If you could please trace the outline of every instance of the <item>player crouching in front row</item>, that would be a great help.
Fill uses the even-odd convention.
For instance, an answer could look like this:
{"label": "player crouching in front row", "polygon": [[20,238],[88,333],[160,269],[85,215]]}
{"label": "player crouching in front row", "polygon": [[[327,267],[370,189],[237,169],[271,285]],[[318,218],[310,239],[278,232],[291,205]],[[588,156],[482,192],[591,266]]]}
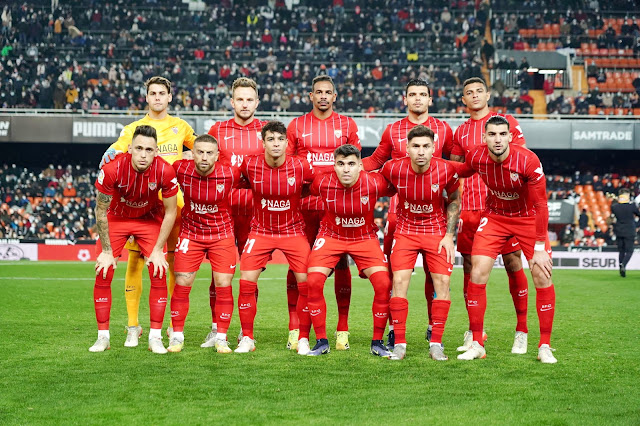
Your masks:
{"label": "player crouching in front row", "polygon": [[308,355],[313,356],[328,354],[330,350],[326,332],[326,303],[323,293],[324,284],[329,274],[343,254],[349,254],[354,260],[359,270],[368,277],[374,287],[374,296],[372,309],[374,330],[371,346],[371,354],[388,358],[391,354],[384,345],[382,339],[388,317],[389,295],[391,284],[388,274],[387,263],[380,248],[373,219],[373,210],[378,197],[393,195],[394,190],[381,174],[362,171],[360,151],[353,145],[347,144],[339,147],[334,152],[334,171],[316,176],[310,188],[311,194],[320,196],[325,201],[325,212],[320,224],[320,228],[308,261],[308,306],[312,322],[316,335],[317,343]]}

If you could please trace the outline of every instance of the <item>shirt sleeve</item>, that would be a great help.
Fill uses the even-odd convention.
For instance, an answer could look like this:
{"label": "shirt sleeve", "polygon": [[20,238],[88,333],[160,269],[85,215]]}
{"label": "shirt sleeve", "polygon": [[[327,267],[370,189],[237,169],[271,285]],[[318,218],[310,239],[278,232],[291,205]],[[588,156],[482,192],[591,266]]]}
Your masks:
{"label": "shirt sleeve", "polygon": [[[447,165],[447,172],[449,176],[449,179],[445,187],[447,194],[451,194],[457,190],[460,186],[459,178],[455,168],[451,165],[456,162],[449,162]],[[461,163],[455,163],[458,164],[463,164]]]}
{"label": "shirt sleeve", "polygon": [[510,124],[510,131],[512,135],[512,139],[511,143],[517,145],[526,146],[526,143],[522,129],[518,121],[512,115],[507,115],[507,119]]}
{"label": "shirt sleeve", "polygon": [[534,205],[536,213],[536,241],[545,241],[547,236],[549,216],[547,200],[546,185],[546,180],[542,166],[537,156],[532,151],[529,158],[527,170],[525,171],[528,179],[528,189],[530,198]]}
{"label": "shirt sleeve", "polygon": [[169,198],[173,196],[178,194],[179,190],[179,186],[174,168],[170,164],[166,163],[166,168],[165,166],[163,172],[162,193],[164,198]]}
{"label": "shirt sleeve", "polygon": [[452,142],[452,146],[451,150],[450,155],[464,156],[465,152],[460,143],[460,130],[459,132],[460,127],[461,126],[459,126],[453,135]]}
{"label": "shirt sleeve", "polygon": [[380,197],[391,196],[395,194],[396,190],[394,186],[388,181],[382,173],[378,172],[369,172],[369,175],[373,178],[377,188],[378,188],[378,198]]}
{"label": "shirt sleeve", "polygon": [[319,196],[320,194],[320,182],[322,178],[321,175],[316,175],[313,180],[309,188],[309,191],[311,195]]}
{"label": "shirt sleeve", "polygon": [[351,118],[348,118],[349,133],[348,136],[347,143],[348,143],[355,146],[361,151],[362,149],[358,134],[357,135],[358,130],[356,122]]}
{"label": "shirt sleeve", "polygon": [[217,141],[219,125],[220,122],[215,122],[210,128],[208,132],[209,135],[213,136]]}
{"label": "shirt sleeve", "polygon": [[96,189],[100,192],[104,194],[113,196],[117,195],[115,187],[115,171],[113,170],[114,166],[109,165],[114,163],[109,163],[99,171],[95,184]]}
{"label": "shirt sleeve", "polygon": [[367,157],[362,160],[365,171],[375,170],[383,166],[384,162],[388,160],[391,154],[392,150],[391,135],[390,126],[387,126],[383,133],[379,144],[374,151],[371,156]]}
{"label": "shirt sleeve", "polygon": [[465,162],[461,163],[460,162],[444,160],[450,165],[454,168],[459,178],[464,178],[472,176],[476,171],[472,168],[470,156],[466,156]]}
{"label": "shirt sleeve", "polygon": [[315,174],[313,167],[307,160],[303,159],[301,159],[301,161],[303,169],[303,181],[309,183],[307,182],[311,182],[314,180]]}
{"label": "shirt sleeve", "polygon": [[185,128],[185,138],[183,142],[183,146],[189,148],[191,151],[193,148],[195,139],[197,137],[193,129],[187,122],[183,120],[183,121]]}
{"label": "shirt sleeve", "polygon": [[449,158],[452,153],[453,147],[453,132],[451,128],[447,122],[443,122],[445,129],[445,133],[442,152],[443,157]]}
{"label": "shirt sleeve", "polygon": [[286,154],[293,155],[297,155],[298,151],[298,141],[296,127],[297,119],[293,119],[289,124],[287,128],[287,138],[288,142],[286,150]]}
{"label": "shirt sleeve", "polygon": [[128,146],[131,144],[134,131],[137,126],[137,122],[126,125],[121,131],[119,137],[116,142],[115,142],[109,147],[122,152],[128,152]]}

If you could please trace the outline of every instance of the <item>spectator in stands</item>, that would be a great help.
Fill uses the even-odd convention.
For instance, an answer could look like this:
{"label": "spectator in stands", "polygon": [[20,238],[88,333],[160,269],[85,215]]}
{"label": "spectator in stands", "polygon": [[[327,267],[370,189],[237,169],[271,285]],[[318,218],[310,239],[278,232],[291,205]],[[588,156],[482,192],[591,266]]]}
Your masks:
{"label": "spectator in stands", "polygon": [[579,217],[579,222],[578,220],[579,228],[583,230],[587,228],[588,227],[589,219],[586,209],[582,209],[582,211]]}

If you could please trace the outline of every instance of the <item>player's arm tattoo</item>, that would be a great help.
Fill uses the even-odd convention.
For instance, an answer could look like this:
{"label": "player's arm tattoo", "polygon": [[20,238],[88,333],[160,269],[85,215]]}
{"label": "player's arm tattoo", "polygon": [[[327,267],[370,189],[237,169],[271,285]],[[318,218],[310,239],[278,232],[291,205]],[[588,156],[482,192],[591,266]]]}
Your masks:
{"label": "player's arm tattoo", "polygon": [[465,161],[464,156],[460,155],[456,155],[452,154],[450,156],[450,160],[456,162],[463,162]]}
{"label": "player's arm tattoo", "polygon": [[454,191],[449,198],[449,203],[447,207],[447,228],[446,233],[449,234],[454,235],[456,230],[459,218],[460,212],[460,201],[459,190]]}
{"label": "player's arm tattoo", "polygon": [[112,200],[112,196],[103,193],[97,190],[97,202],[95,211],[96,213],[96,226],[101,243],[103,252],[110,252],[112,251],[109,234],[109,230],[107,216],[107,210]]}
{"label": "player's arm tattoo", "polygon": [[184,278],[188,280],[192,278],[195,274],[195,272],[175,272],[175,276],[176,278],[180,277]]}

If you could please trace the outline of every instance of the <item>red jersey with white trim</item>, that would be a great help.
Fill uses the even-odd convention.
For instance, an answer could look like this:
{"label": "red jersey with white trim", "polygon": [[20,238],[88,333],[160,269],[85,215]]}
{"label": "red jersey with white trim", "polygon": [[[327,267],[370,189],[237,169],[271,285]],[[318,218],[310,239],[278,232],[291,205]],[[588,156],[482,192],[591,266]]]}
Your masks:
{"label": "red jersey with white trim", "polygon": [[[315,117],[312,111],[302,116],[294,118],[289,124],[287,130],[287,137],[288,141],[287,154],[302,156],[313,166],[316,173],[323,173],[333,170],[335,149],[344,144],[351,144],[361,150],[361,146],[357,132],[357,125],[352,118],[333,112],[330,117],[322,120]],[[324,206],[318,197],[307,197],[302,201],[302,210],[323,210]]]}
{"label": "red jersey with white trim", "polygon": [[314,176],[313,168],[305,159],[288,155],[283,165],[273,168],[267,164],[264,155],[245,157],[243,162],[240,166],[240,171],[248,180],[253,192],[254,203],[251,224],[251,233],[276,237],[305,235],[304,230],[305,226],[300,207],[301,194],[304,184],[312,181]]}
{"label": "red jersey with white trim", "polygon": [[[218,141],[219,157],[219,162],[238,169],[246,156],[263,154],[264,150],[262,142],[261,129],[268,122],[255,119],[250,123],[244,126],[237,124],[233,118],[229,120],[217,122],[211,127],[208,133]],[[233,189],[231,193],[230,203],[233,215],[250,215],[252,211],[252,192],[248,189]]]}
{"label": "red jersey with white trim", "polygon": [[393,195],[395,191],[388,181],[379,173],[361,171],[357,182],[352,187],[347,188],[341,184],[335,172],[326,173],[316,176],[310,188],[311,194],[317,195],[324,201],[325,211],[319,227],[318,237],[323,236],[349,241],[357,241],[375,238],[378,227],[374,222],[373,212],[378,198]]}
{"label": "red jersey with white trim", "polygon": [[[469,119],[457,128],[454,134],[451,154],[465,157],[469,153],[478,145],[485,145],[482,138],[486,121],[492,116],[499,115],[506,118],[510,124],[510,131],[512,135],[511,146],[518,145],[525,145],[525,139],[521,128],[518,122],[513,116],[506,114],[500,114],[492,111],[480,120]],[[461,210],[483,210],[486,208],[487,188],[480,176],[475,175],[464,180],[461,198]]]}
{"label": "red jersey with white trim", "polygon": [[[388,125],[383,132],[380,143],[370,157],[364,158],[362,160],[365,170],[374,170],[380,168],[389,158],[394,159],[402,158],[407,156],[407,135],[412,128],[418,125],[410,121],[408,117],[407,117]],[[451,152],[453,144],[453,133],[450,126],[444,121],[430,116],[427,120],[420,124],[429,128],[435,133],[434,138],[434,142],[435,148],[434,157],[442,157],[443,153],[448,156]]]}
{"label": "red jersey with white trim", "polygon": [[399,201],[397,212],[397,221],[396,234],[419,235],[442,235],[446,234],[447,219],[445,211],[445,199],[443,192],[450,194],[456,191],[459,187],[458,175],[454,166],[442,159],[433,157],[426,172],[422,173],[417,173],[412,169],[410,157],[392,160],[384,164],[380,172],[397,189]]}
{"label": "red jersey with white trim", "polygon": [[232,187],[237,186],[241,178],[239,170],[216,162],[212,171],[208,176],[203,176],[198,173],[193,160],[179,160],[173,164],[177,177],[185,198],[185,204],[182,210],[182,217],[180,237],[192,240],[206,241],[228,238],[234,238],[233,227],[229,203],[229,197]]}
{"label": "red jersey with white trim", "polygon": [[105,165],[99,172],[95,185],[98,191],[113,197],[107,212],[108,215],[134,219],[157,219],[161,220],[164,215],[164,205],[158,194],[161,190],[164,197],[168,198],[177,194],[179,190],[178,184],[174,170],[170,164],[158,156],[154,157],[150,166],[143,172],[136,171],[132,164],[132,157],[131,153],[124,153]]}
{"label": "red jersey with white trim", "polygon": [[486,212],[509,217],[536,217],[536,241],[545,241],[547,237],[548,221],[549,216],[546,189],[546,180],[541,163],[536,154],[524,147],[516,145],[510,146],[509,156],[503,162],[498,163],[491,159],[488,147],[484,145],[476,148],[467,154],[465,163],[453,163],[461,177],[468,176],[475,171],[489,189]]}

